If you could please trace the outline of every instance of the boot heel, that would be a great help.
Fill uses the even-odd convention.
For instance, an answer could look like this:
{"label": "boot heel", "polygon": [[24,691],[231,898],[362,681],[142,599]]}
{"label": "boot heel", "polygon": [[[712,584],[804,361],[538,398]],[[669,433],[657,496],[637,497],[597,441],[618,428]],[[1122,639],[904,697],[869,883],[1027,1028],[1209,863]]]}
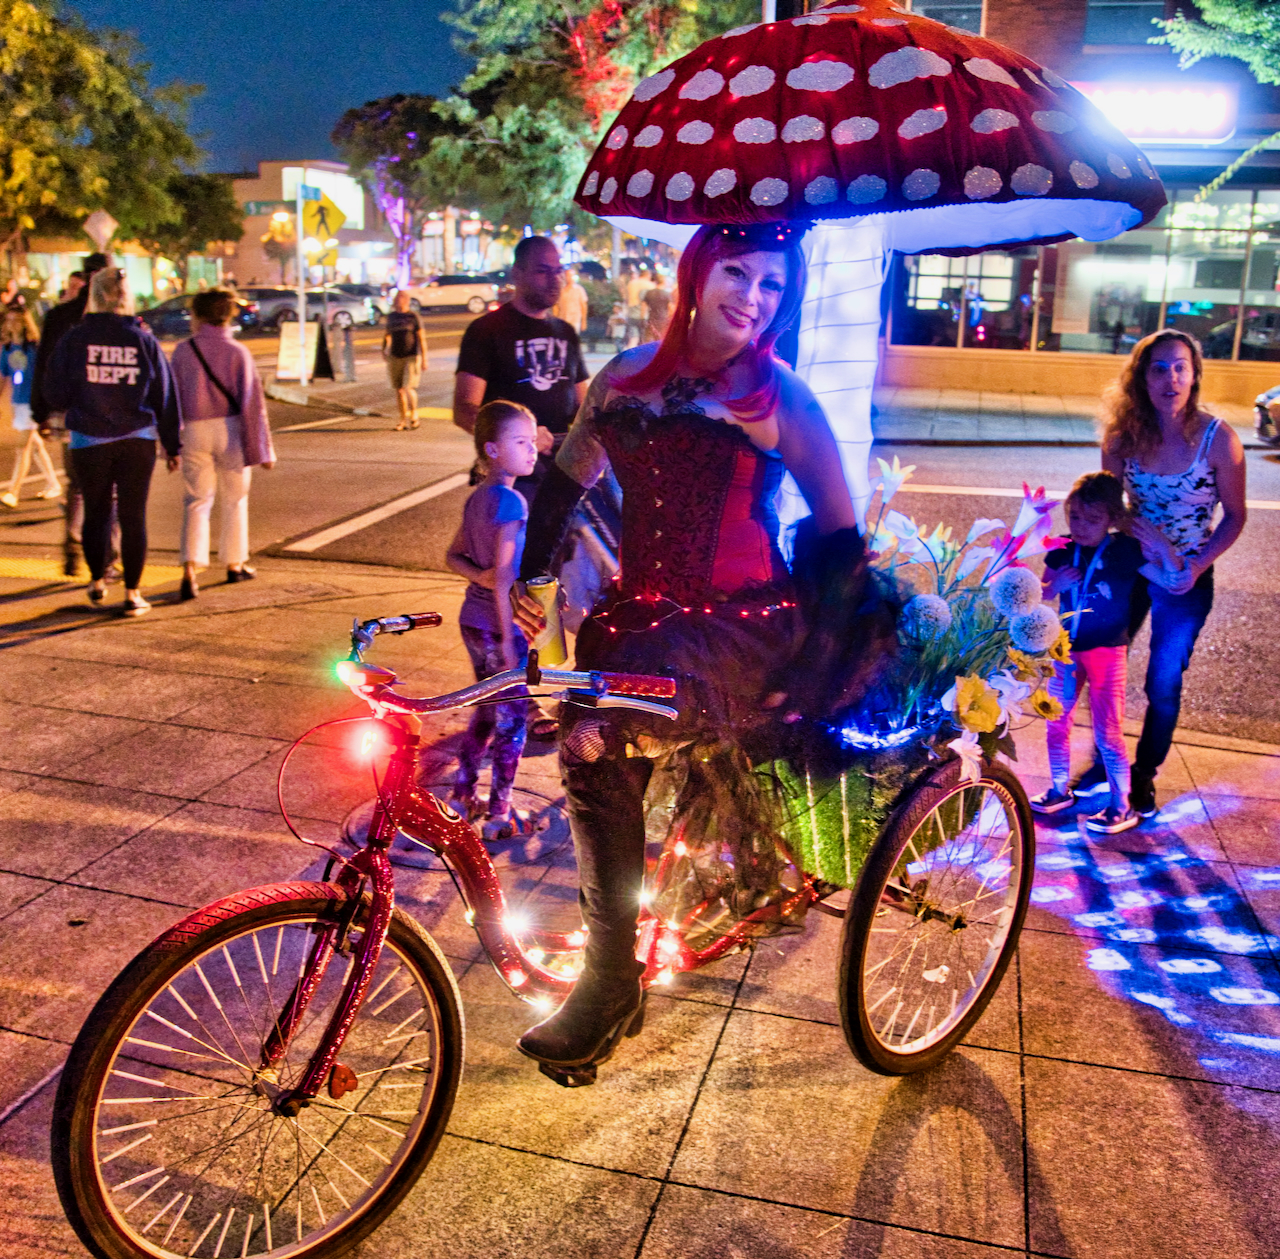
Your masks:
{"label": "boot heel", "polygon": [[574,1088],[592,1085],[597,1082],[597,1068],[595,1063],[575,1068],[557,1068],[545,1063],[539,1063],[539,1072],[562,1087]]}
{"label": "boot heel", "polygon": [[628,1038],[636,1037],[643,1031],[647,1001],[647,991],[642,998],[641,1004],[626,1029],[624,1035]]}

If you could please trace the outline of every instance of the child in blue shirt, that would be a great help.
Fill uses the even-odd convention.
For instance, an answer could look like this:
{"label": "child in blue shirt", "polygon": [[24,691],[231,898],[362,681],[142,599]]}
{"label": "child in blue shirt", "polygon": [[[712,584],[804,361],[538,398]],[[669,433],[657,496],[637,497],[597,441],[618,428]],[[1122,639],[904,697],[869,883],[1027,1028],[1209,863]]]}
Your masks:
{"label": "child in blue shirt", "polygon": [[11,480],[0,496],[0,504],[10,508],[17,508],[22,495],[22,488],[34,459],[39,471],[45,477],[45,487],[38,496],[43,499],[61,498],[62,488],[48,451],[32,417],[30,405],[38,338],[38,334],[30,314],[23,307],[11,306],[4,313],[0,328],[0,382],[9,382],[13,429],[27,434],[23,445],[16,450]]}
{"label": "child in blue shirt", "polygon": [[1141,820],[1129,805],[1130,769],[1123,733],[1128,644],[1130,639],[1131,605],[1144,561],[1143,549],[1133,537],[1115,530],[1127,517],[1122,484],[1111,472],[1088,472],[1074,483],[1065,503],[1070,543],[1046,554],[1043,584],[1044,599],[1059,597],[1059,613],[1071,639],[1071,664],[1058,664],[1047,688],[1063,705],[1063,715],[1047,723],[1048,752],[1052,786],[1030,802],[1037,813],[1052,814],[1071,808],[1076,802],[1069,788],[1072,713],[1084,683],[1088,681],[1094,737],[1111,792],[1109,806],[1085,820],[1089,830],[1113,835],[1134,827]]}
{"label": "child in blue shirt", "polygon": [[[474,432],[476,452],[487,475],[466,501],[462,523],[445,557],[451,569],[469,580],[460,616],[461,632],[478,681],[527,662],[527,642],[513,619],[509,595],[520,568],[528,508],[525,500],[513,487],[516,478],[531,475],[537,461],[536,420],[527,407],[495,399],[479,409]],[[484,835],[487,840],[510,839],[518,829],[511,815],[510,795],[526,737],[525,699],[501,704],[477,706],[459,752],[459,764],[450,803],[471,821],[482,813],[475,793],[481,758],[491,744],[492,773]]]}

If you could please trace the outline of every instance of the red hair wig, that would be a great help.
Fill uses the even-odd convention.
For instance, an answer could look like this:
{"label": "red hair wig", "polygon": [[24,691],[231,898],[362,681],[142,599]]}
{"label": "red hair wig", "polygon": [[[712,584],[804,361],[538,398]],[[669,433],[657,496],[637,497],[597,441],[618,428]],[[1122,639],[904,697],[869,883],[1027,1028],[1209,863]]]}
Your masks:
{"label": "red hair wig", "polygon": [[633,375],[616,378],[617,384],[640,393],[656,390],[674,376],[685,355],[697,304],[713,265],[720,260],[757,252],[774,252],[786,255],[787,278],[779,306],[770,324],[754,339],[746,352],[755,370],[756,388],[742,397],[725,401],[727,406],[737,419],[750,422],[767,419],[776,408],[779,390],[778,360],[773,351],[779,338],[797,318],[805,290],[806,268],[800,242],[808,224],[775,223],[746,226],[701,226],[681,255],[677,273],[676,301],[667,329],[651,362]]}

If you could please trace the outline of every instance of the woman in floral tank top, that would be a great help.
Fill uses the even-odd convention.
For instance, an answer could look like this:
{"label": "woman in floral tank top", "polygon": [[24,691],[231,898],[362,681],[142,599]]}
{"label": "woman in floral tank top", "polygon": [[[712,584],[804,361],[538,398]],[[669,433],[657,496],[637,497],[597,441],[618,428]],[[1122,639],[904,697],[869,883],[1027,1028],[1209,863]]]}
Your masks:
{"label": "woman in floral tank top", "polygon": [[1145,687],[1148,705],[1132,771],[1131,804],[1144,817],[1156,813],[1154,778],[1168,753],[1179,717],[1183,676],[1213,602],[1213,564],[1238,538],[1246,520],[1244,453],[1240,441],[1230,427],[1199,407],[1202,361],[1199,344],[1184,332],[1166,328],[1137,343],[1118,383],[1110,393],[1102,441],[1102,468],[1123,479],[1133,514],[1131,529],[1148,554],[1161,554],[1164,563],[1151,577],[1151,644]]}

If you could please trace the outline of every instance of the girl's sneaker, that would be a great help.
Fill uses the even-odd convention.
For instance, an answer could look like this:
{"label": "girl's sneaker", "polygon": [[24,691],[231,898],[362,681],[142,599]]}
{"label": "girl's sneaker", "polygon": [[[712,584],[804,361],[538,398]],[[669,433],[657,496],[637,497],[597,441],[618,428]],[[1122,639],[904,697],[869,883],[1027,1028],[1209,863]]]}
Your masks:
{"label": "girl's sneaker", "polygon": [[469,823],[479,820],[483,815],[483,807],[479,800],[473,795],[465,795],[451,794],[447,802],[461,817]]}
{"label": "girl's sneaker", "polygon": [[1030,799],[1030,804],[1033,811],[1043,815],[1053,815],[1073,807],[1075,800],[1074,794],[1069,791],[1060,791],[1055,788],[1051,788]]}
{"label": "girl's sneaker", "polygon": [[483,823],[482,836],[485,841],[494,842],[509,840],[530,832],[528,815],[512,809],[508,814],[497,816],[492,815]]}
{"label": "girl's sneaker", "polygon": [[1132,808],[1119,808],[1109,806],[1099,812],[1086,818],[1086,826],[1092,832],[1106,834],[1117,834],[1136,827],[1142,819]]}

